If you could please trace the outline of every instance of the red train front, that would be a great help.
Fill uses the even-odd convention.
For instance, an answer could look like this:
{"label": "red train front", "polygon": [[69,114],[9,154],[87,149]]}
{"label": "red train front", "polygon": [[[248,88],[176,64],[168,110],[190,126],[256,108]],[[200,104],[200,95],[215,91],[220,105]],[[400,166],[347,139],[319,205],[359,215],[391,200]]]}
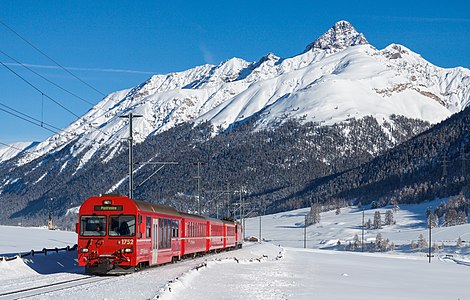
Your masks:
{"label": "red train front", "polygon": [[173,208],[130,199],[124,196],[116,195],[106,195],[98,197],[92,197],[85,201],[79,210],[79,223],[77,223],[78,243],[78,262],[80,266],[85,266],[85,272],[89,274],[116,274],[132,272],[142,267],[156,265],[178,260],[183,257],[226,249],[241,247],[241,228],[240,223],[217,220],[179,212]]}

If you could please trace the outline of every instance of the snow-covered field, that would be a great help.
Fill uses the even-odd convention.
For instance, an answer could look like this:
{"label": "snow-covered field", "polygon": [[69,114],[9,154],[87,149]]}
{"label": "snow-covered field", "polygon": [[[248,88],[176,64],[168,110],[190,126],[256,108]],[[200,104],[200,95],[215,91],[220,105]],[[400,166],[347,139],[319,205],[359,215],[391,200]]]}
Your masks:
{"label": "snow-covered field", "polygon": [[[368,243],[374,240],[378,232],[395,244],[397,250],[383,253],[337,251],[357,234],[361,238],[362,211],[355,208],[344,208],[338,216],[334,211],[321,214],[321,223],[307,227],[307,249],[303,248],[305,209],[261,217],[263,243],[246,243],[243,249],[148,269],[131,275],[90,278],[83,274],[83,268],[76,266],[76,252],[62,252],[0,262],[0,299],[17,299],[21,297],[39,299],[81,299],[85,298],[102,299],[301,299],[468,299],[468,274],[470,270],[469,249],[470,225],[433,229],[433,242],[445,247],[435,252],[432,263],[428,263],[427,252],[409,248],[412,239],[416,241],[421,233],[427,239],[424,214],[426,207],[439,205],[438,201],[419,205],[402,207],[395,217],[396,224],[377,230],[365,230],[365,239]],[[15,253],[76,244],[76,234],[72,232],[50,231],[43,229],[0,226],[0,256],[11,256]],[[69,286],[65,289],[54,291],[54,286],[40,292],[30,289],[37,286],[73,280],[79,278],[87,284],[80,287]],[[246,236],[259,236],[260,217],[246,220]],[[374,210],[365,210],[365,220],[373,219]],[[466,241],[458,248],[455,243],[459,237]],[[20,296],[6,293],[26,289]]]}

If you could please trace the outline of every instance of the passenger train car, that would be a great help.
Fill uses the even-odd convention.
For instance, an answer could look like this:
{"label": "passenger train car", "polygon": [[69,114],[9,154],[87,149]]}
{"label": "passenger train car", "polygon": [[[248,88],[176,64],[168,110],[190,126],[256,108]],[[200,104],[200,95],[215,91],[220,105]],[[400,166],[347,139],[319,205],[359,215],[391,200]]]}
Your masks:
{"label": "passenger train car", "polygon": [[238,248],[242,248],[242,228],[239,222],[218,220],[197,215],[179,212],[173,208],[130,199],[126,196],[116,195],[104,195],[87,199],[80,207],[79,218],[76,228],[78,235],[78,264],[85,267],[86,274],[119,274],[132,272],[143,267],[162,264],[205,253]]}

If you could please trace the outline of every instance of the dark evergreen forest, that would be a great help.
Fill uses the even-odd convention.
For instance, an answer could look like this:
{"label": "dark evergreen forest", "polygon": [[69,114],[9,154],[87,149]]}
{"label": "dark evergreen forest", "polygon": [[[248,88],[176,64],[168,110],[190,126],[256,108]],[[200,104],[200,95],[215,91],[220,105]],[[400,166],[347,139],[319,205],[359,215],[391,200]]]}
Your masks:
{"label": "dark evergreen forest", "polygon": [[[374,201],[405,203],[417,202],[460,193],[468,185],[465,164],[469,149],[469,111],[468,109],[429,129],[428,123],[393,115],[390,122],[383,121],[382,127],[375,118],[353,119],[331,126],[312,123],[301,124],[296,121],[286,121],[274,129],[262,130],[256,128],[256,117],[225,130],[216,133],[210,124],[184,124],[148,139],[134,147],[134,161],[140,163],[135,166],[135,197],[150,202],[171,205],[183,211],[195,211],[197,200],[197,162],[200,162],[201,209],[204,214],[215,216],[218,207],[219,216],[230,214],[234,203],[239,202],[241,192],[247,210],[254,214],[282,211],[309,206],[312,201],[328,202],[333,199],[366,203]],[[13,159],[0,165],[0,183],[4,186],[0,198],[1,207],[0,224],[42,224],[50,211],[55,219],[63,219],[67,209],[79,205],[89,196],[107,193],[116,183],[122,182],[112,193],[127,194],[128,154],[125,142],[120,146],[119,154],[109,161],[104,162],[112,149],[102,149],[82,168],[77,170],[82,156],[74,154],[73,143],[60,150],[18,167]],[[141,164],[149,162],[179,162],[175,165],[167,165],[140,186],[160,165]],[[70,160],[66,168],[61,168],[66,160]],[[48,174],[36,183],[44,173]]]}

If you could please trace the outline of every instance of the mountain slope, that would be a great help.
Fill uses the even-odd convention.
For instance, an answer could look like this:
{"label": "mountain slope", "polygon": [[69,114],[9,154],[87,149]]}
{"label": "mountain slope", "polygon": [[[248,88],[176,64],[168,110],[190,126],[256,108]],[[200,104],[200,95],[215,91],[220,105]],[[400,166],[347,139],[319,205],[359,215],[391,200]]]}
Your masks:
{"label": "mountain slope", "polygon": [[[340,172],[328,177],[315,179],[310,182],[296,195],[304,199],[322,199],[326,193],[330,198],[353,199],[367,203],[379,200],[385,204],[393,202],[404,203],[417,203],[459,194],[463,193],[466,197],[470,197],[470,176],[468,176],[468,164],[470,148],[470,107],[440,123],[432,128],[401,144],[368,162],[344,172]],[[285,202],[285,198],[279,202]]]}
{"label": "mountain slope", "polygon": [[0,145],[0,163],[4,161],[6,161],[16,156],[24,151],[27,151],[32,147],[38,143],[34,142],[18,142],[10,145]]}
{"label": "mountain slope", "polygon": [[[182,123],[210,121],[213,126],[223,130],[254,115],[261,115],[259,126],[263,128],[276,126],[285,120],[295,118],[304,122],[311,121],[329,125],[352,118],[360,118],[371,115],[381,122],[392,114],[421,119],[433,124],[443,120],[467,105],[470,98],[470,71],[462,68],[442,69],[434,66],[403,46],[393,44],[380,51],[369,45],[363,34],[359,33],[347,21],[340,21],[326,33],[308,46],[304,52],[294,57],[283,59],[269,53],[256,62],[250,63],[235,57],[216,66],[205,65],[181,72],[154,76],[144,83],[132,89],[111,94],[81,118],[64,130],[67,134],[53,136],[36,147],[34,155],[20,160],[20,164],[28,162],[36,156],[60,149],[69,142],[76,141],[75,154],[86,150],[88,159],[101,147],[114,148],[127,136],[127,122],[118,116],[131,112],[145,116],[135,120],[136,142],[140,143],[153,134],[157,134]],[[112,151],[106,157],[111,157],[116,153]]]}
{"label": "mountain slope", "polygon": [[[120,118],[131,112],[143,116],[134,120],[134,138],[139,150],[135,152],[139,162],[154,160],[174,160],[182,162],[172,175],[173,182],[148,187],[141,195],[148,199],[157,199],[156,194],[165,194],[167,200],[176,195],[193,193],[186,185],[174,182],[181,179],[191,180],[189,160],[202,159],[221,165],[211,171],[212,189],[217,190],[228,182],[252,185],[253,200],[285,198],[302,190],[307,182],[353,168],[379,155],[466,107],[470,98],[470,71],[464,68],[444,69],[434,66],[404,46],[393,44],[380,51],[374,47],[346,21],[340,21],[298,55],[284,59],[270,53],[253,63],[235,57],[216,65],[203,65],[181,72],[153,76],[139,86],[110,94],[81,118],[71,124],[60,134],[53,136],[11,160],[0,165],[0,202],[16,200],[18,204],[3,212],[2,219],[32,215],[44,208],[50,199],[54,199],[58,215],[66,202],[78,203],[91,193],[126,192],[126,145],[122,140],[128,137],[128,119]],[[249,166],[257,164],[246,152],[266,161],[252,170],[239,164],[242,160]],[[135,171],[135,177],[151,174],[142,166]],[[249,173],[261,183],[245,181]],[[238,178],[232,174],[241,168],[245,171]],[[289,174],[290,178],[280,178],[282,172]],[[244,145],[235,153],[238,144]],[[246,145],[247,140],[257,145]]]}

